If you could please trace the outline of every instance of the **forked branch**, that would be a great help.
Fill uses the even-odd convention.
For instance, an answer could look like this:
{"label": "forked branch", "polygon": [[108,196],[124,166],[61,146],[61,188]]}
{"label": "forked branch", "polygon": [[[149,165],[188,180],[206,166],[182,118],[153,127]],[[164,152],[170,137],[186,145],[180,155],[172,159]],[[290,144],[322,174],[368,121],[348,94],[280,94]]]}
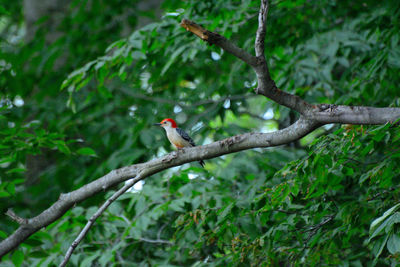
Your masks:
{"label": "forked branch", "polygon": [[205,29],[196,23],[186,19],[182,19],[181,26],[183,27],[211,45],[216,45],[242,60],[254,69],[257,76],[258,85],[255,90],[257,94],[263,95],[279,104],[287,107],[298,112],[306,118],[320,125],[330,123],[357,124],[377,124],[392,123],[396,121],[400,118],[400,108],[378,108],[363,106],[350,106],[326,104],[310,104],[300,97],[281,90],[277,88],[275,81],[271,78],[265,54],[265,47],[266,25],[269,7],[269,2],[266,0],[261,0],[261,2],[258,19],[258,28],[256,33],[255,50],[256,57],[251,55],[228,40],[224,37],[218,34]]}

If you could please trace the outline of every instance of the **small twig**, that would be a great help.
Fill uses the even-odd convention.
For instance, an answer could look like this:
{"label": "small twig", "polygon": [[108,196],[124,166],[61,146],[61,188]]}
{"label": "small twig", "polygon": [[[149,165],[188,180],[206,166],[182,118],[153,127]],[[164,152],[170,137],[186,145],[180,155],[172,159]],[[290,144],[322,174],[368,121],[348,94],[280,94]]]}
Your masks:
{"label": "small twig", "polygon": [[355,162],[361,165],[366,165],[377,164],[381,162],[387,158],[389,156],[387,156],[383,157],[380,161],[366,162],[362,162],[353,158],[349,157],[347,157],[347,161],[343,163],[345,164],[351,161]]}
{"label": "small twig", "polygon": [[131,225],[131,221],[125,216],[123,214],[119,216],[129,225]]}
{"label": "small twig", "polygon": [[306,232],[310,232],[311,230],[310,236],[308,237],[306,242],[308,242],[309,239],[315,234],[317,230],[321,228],[322,226],[326,224],[332,220],[333,220],[334,216],[333,214],[332,214],[328,216],[325,220],[318,224],[312,226],[308,229],[303,231]]}
{"label": "small twig", "polygon": [[167,225],[167,223],[163,225],[162,225],[159,230],[157,234],[157,239],[160,239],[161,233],[163,230]]}
{"label": "small twig", "polygon": [[393,188],[389,188],[388,190],[383,190],[383,191],[376,194],[372,196],[367,198],[366,200],[368,201],[372,201],[385,194],[390,193],[397,189],[399,187],[391,187]]}
{"label": "small twig", "polygon": [[97,210],[95,214],[93,214],[91,218],[90,218],[85,226],[78,236],[73,242],[69,248],[62,263],[58,266],[61,267],[65,267],[68,262],[74,250],[83,239],[86,235],[89,230],[92,226],[97,218],[109,207],[116,199],[124,193],[136,183],[141,180],[141,178],[140,174],[125,183],[126,184],[117,191]]}
{"label": "small twig", "polygon": [[15,212],[11,209],[8,209],[6,213],[4,213],[8,216],[14,221],[21,225],[28,224],[28,220],[24,218],[20,217],[14,213]]}
{"label": "small twig", "polygon": [[118,260],[120,263],[124,263],[125,261],[122,256],[120,250],[116,250],[116,256]]}
{"label": "small twig", "polygon": [[334,214],[330,214],[332,215],[328,215],[328,216],[325,220],[318,224],[312,226],[308,229],[303,231],[304,232],[310,232],[310,233],[304,242],[304,245],[302,249],[294,258],[292,262],[296,262],[297,258],[303,253],[306,248],[308,248],[307,243],[308,245],[309,240],[315,235],[320,228],[331,221],[332,221],[335,216]]}

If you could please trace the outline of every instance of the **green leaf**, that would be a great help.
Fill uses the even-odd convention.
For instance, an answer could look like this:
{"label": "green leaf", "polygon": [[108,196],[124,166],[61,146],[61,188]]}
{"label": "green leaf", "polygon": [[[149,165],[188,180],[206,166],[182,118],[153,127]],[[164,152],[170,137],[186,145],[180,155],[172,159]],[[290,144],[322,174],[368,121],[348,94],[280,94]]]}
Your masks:
{"label": "green leaf", "polygon": [[366,146],[365,146],[363,150],[359,153],[363,156],[365,156],[367,154],[372,152],[374,148],[374,144],[375,143],[371,142]]}
{"label": "green leaf", "polygon": [[65,142],[57,142],[56,145],[59,151],[63,153],[68,155],[72,153],[71,152],[67,145],[66,146]]}
{"label": "green leaf", "polygon": [[82,262],[81,261],[80,266],[87,267],[93,266],[93,261],[100,257],[101,253],[100,255],[100,250],[97,251],[91,255],[90,254],[86,256]]}
{"label": "green leaf", "polygon": [[24,261],[24,256],[23,252],[18,249],[19,250],[14,251],[13,255],[12,256],[12,261],[16,267],[17,267],[21,266],[23,261]]}
{"label": "green leaf", "polygon": [[146,55],[143,53],[139,51],[133,51],[131,54],[132,58],[138,60],[142,60],[146,59]]}
{"label": "green leaf", "polygon": [[175,50],[169,58],[168,62],[166,63],[161,72],[161,75],[162,77],[174,62],[179,55],[185,50],[189,48],[188,47],[187,45],[182,45],[176,50]]}
{"label": "green leaf", "polygon": [[113,96],[111,92],[103,85],[99,85],[101,86],[98,86],[98,90],[102,96],[108,99],[112,98]]}
{"label": "green leaf", "polygon": [[14,183],[11,182],[11,183],[6,184],[6,188],[5,186],[6,191],[10,193],[12,195],[16,194],[15,193],[15,187]]}
{"label": "green leaf", "polygon": [[399,234],[393,233],[392,233],[389,238],[387,242],[387,248],[391,254],[395,254],[400,252],[400,238]]}
{"label": "green leaf", "polygon": [[8,193],[8,192],[1,189],[0,190],[0,198],[7,197],[11,196],[10,195],[10,193]]}
{"label": "green leaf", "polygon": [[7,238],[7,234],[4,232],[0,230],[0,238],[4,239]]}
{"label": "green leaf", "polygon": [[172,201],[171,202],[169,206],[169,209],[174,211],[183,212],[184,210],[183,208],[185,204],[185,200],[181,198],[177,199],[176,199]]}
{"label": "green leaf", "polygon": [[40,250],[42,251],[34,251],[29,254],[29,257],[36,258],[47,258],[49,255],[50,254],[46,251]]}
{"label": "green leaf", "polygon": [[77,153],[81,155],[85,155],[90,156],[97,157],[96,153],[92,148],[88,147],[84,147],[79,149],[78,148]]}
{"label": "green leaf", "polygon": [[375,255],[375,258],[373,262],[373,265],[375,265],[378,259],[384,248],[389,237],[389,235],[386,235],[385,237],[377,242],[376,243],[373,251]]}
{"label": "green leaf", "polygon": [[218,217],[218,223],[220,223],[225,220],[226,216],[230,213],[235,204],[233,201],[232,203],[231,203],[227,206],[225,208]]}
{"label": "green leaf", "polygon": [[18,173],[24,172],[27,170],[24,168],[14,168],[6,172],[7,174]]}
{"label": "green leaf", "polygon": [[369,232],[370,236],[369,241],[380,233],[384,228],[386,226],[388,222],[387,218],[391,215],[400,207],[400,203],[397,204],[388,210],[380,217],[376,219],[371,223]]}
{"label": "green leaf", "polygon": [[71,109],[73,113],[76,113],[76,104],[72,96],[73,95],[71,92],[67,101],[66,106]]}

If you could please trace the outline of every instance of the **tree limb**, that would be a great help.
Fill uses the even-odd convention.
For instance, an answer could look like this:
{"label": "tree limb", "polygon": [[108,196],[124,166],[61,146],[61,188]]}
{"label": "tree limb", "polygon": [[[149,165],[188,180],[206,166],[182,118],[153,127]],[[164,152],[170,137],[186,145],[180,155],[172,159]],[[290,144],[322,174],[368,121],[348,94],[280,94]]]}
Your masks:
{"label": "tree limb", "polygon": [[400,108],[378,108],[362,106],[350,106],[326,104],[320,104],[312,105],[301,98],[297,96],[283,91],[277,88],[274,81],[271,79],[266,59],[264,55],[264,41],[266,33],[266,22],[268,9],[269,5],[267,0],[261,0],[261,3],[258,20],[259,24],[257,29],[255,46],[256,58],[245,51],[241,49],[219,34],[206,30],[194,22],[184,19],[181,21],[181,26],[198,36],[203,40],[210,44],[214,44],[242,60],[253,68],[257,76],[258,82],[258,86],[255,93],[263,95],[281,105],[285,106],[298,112],[308,119],[321,124],[333,123],[350,124],[382,124],[390,122],[394,122],[400,118]]}
{"label": "tree limb", "polygon": [[206,41],[210,44],[214,44],[222,48],[226,51],[239,58],[249,65],[253,67],[257,66],[257,58],[251,55],[244,50],[238,47],[234,44],[229,41],[224,37],[216,33],[210,31],[203,28],[199,25],[192,21],[183,18],[180,25],[188,31],[193,33],[203,40]]}
{"label": "tree limb", "polygon": [[396,122],[400,117],[400,108],[392,107],[388,107],[380,108],[364,106],[349,106],[341,105],[319,104],[318,108],[308,114],[308,118],[319,122],[323,124],[330,123],[353,124],[360,124],[365,125],[392,123]]}
{"label": "tree limb", "polygon": [[256,93],[267,97],[280,104],[295,110],[304,115],[311,109],[311,105],[297,96],[285,92],[278,89],[270,76],[266,60],[264,56],[264,40],[260,38],[265,37],[265,23],[268,6],[268,1],[261,0],[266,3],[260,11],[259,21],[262,22],[257,32],[256,51],[257,57],[251,55],[228,40],[224,37],[218,34],[205,29],[196,23],[186,19],[182,19],[181,26],[210,44],[214,44],[231,54],[237,57],[252,67],[256,73],[258,81],[258,86],[256,90]]}
{"label": "tree limb", "polygon": [[269,0],[261,0],[261,1],[258,19],[258,28],[256,34],[255,46],[255,50],[256,56],[258,60],[258,65],[253,68],[256,73],[258,81],[258,86],[255,93],[263,95],[267,97],[281,105],[285,106],[294,110],[298,112],[303,115],[306,115],[312,107],[309,103],[297,96],[283,91],[278,89],[273,79],[271,78],[266,57],[265,56],[265,46],[266,26],[267,18],[269,7]]}
{"label": "tree limb", "polygon": [[166,169],[186,163],[203,159],[208,159],[231,153],[253,148],[268,147],[281,145],[289,143],[302,137],[314,130],[319,125],[313,121],[301,117],[297,122],[287,128],[270,133],[248,133],[227,138],[207,145],[184,149],[147,162],[133,165],[114,170],[102,177],[74,191],[65,194],[61,194],[59,199],[45,211],[33,218],[27,219],[27,223],[22,225],[12,234],[7,239],[0,241],[0,258],[15,248],[34,233],[58,219],[68,210],[76,204],[98,193],[138,175],[141,178],[135,178],[136,182]]}

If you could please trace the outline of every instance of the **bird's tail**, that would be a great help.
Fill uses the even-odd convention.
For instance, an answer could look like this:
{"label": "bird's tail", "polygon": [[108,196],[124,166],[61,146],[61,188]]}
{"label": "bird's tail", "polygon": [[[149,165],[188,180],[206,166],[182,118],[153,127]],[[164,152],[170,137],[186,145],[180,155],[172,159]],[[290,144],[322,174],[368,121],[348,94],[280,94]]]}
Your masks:
{"label": "bird's tail", "polygon": [[201,161],[200,159],[199,163],[204,169],[205,163],[202,159]]}

